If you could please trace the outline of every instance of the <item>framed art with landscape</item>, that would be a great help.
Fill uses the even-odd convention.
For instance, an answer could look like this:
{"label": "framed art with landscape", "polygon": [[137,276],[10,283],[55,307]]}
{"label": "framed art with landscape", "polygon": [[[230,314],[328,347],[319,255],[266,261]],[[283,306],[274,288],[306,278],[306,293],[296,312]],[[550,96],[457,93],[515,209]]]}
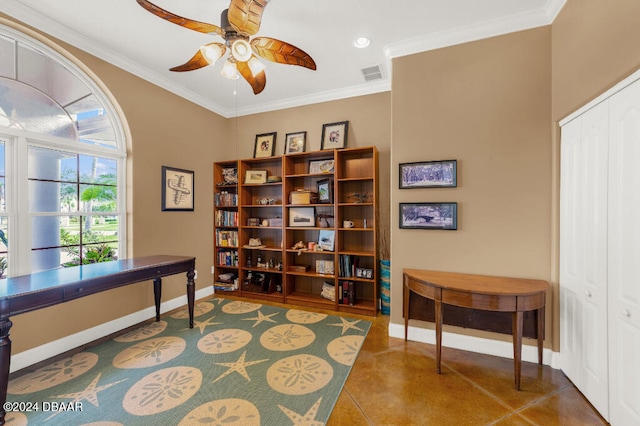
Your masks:
{"label": "framed art with landscape", "polygon": [[403,163],[399,164],[399,189],[422,188],[449,187],[457,187],[457,160],[447,160],[445,161],[431,161],[425,162]]}
{"label": "framed art with landscape", "polygon": [[457,229],[457,202],[444,202],[438,203],[424,202],[422,203],[400,203],[399,207],[399,227],[405,229],[432,229],[453,230]]}

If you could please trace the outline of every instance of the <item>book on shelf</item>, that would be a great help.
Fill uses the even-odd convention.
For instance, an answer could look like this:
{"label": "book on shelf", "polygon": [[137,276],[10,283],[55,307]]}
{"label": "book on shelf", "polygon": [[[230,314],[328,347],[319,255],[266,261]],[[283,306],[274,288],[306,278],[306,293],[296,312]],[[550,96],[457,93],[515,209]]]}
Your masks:
{"label": "book on shelf", "polygon": [[215,232],[216,246],[223,247],[238,247],[238,232],[234,230],[223,230],[217,229]]}
{"label": "book on shelf", "polygon": [[238,250],[219,250],[217,255],[218,259],[218,265],[225,266],[239,267]]}
{"label": "book on shelf", "polygon": [[347,304],[351,306],[355,305],[356,287],[356,283],[352,281],[340,281],[339,286],[339,304]]}
{"label": "book on shelf", "polygon": [[357,267],[358,269],[359,263],[359,259],[357,256],[347,255],[340,255],[339,258],[340,265],[339,266],[339,277],[350,278],[356,276],[355,271]]}
{"label": "book on shelf", "polygon": [[219,210],[215,212],[215,226],[220,227],[238,227],[238,212],[232,211]]}
{"label": "book on shelf", "polygon": [[238,202],[238,195],[234,193],[230,193],[225,191],[215,194],[215,205],[218,207],[233,207],[237,206]]}

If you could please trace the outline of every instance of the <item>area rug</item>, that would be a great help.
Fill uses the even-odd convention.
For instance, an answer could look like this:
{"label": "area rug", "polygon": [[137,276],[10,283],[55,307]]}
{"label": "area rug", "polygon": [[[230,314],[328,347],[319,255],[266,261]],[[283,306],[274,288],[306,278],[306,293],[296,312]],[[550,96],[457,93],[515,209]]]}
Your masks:
{"label": "area rug", "polygon": [[194,328],[189,330],[186,309],[42,368],[10,380],[7,399],[18,411],[8,411],[6,419],[8,425],[240,425],[323,425],[328,419],[371,325],[369,321],[222,298],[214,298],[196,304]]}

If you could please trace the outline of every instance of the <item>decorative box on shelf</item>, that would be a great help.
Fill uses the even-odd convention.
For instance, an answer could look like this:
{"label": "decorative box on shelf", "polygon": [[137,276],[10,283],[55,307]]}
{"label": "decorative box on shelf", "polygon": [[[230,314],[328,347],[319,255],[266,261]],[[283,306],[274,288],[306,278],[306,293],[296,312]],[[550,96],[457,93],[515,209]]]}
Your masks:
{"label": "decorative box on shelf", "polygon": [[307,272],[310,268],[310,266],[308,265],[290,265],[289,264],[288,269],[290,272]]}
{"label": "decorative box on shelf", "polygon": [[317,202],[318,199],[317,194],[318,193],[307,190],[298,190],[290,192],[289,196],[289,200],[290,204],[296,205],[313,204]]}
{"label": "decorative box on shelf", "polygon": [[281,218],[273,218],[269,219],[269,226],[274,227],[281,227],[283,224],[283,219]]}
{"label": "decorative box on shelf", "polygon": [[259,226],[261,223],[261,219],[259,218],[247,218],[247,226]]}
{"label": "decorative box on shelf", "polygon": [[334,262],[329,260],[316,260],[316,273],[320,274],[333,275],[334,273]]}

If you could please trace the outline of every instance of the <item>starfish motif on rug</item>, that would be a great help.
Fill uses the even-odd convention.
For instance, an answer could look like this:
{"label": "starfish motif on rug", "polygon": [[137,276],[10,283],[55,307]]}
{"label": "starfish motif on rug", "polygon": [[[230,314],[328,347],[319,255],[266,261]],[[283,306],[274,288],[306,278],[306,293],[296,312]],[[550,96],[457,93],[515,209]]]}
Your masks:
{"label": "starfish motif on rug", "polygon": [[[102,373],[99,373],[93,381],[82,391],[68,394],[55,395],[51,397],[60,399],[67,398],[72,398],[71,403],[80,402],[84,400],[89,401],[93,406],[99,407],[98,397],[98,393],[129,379],[125,379],[100,386],[97,386]],[[46,419],[47,420],[62,412],[61,410],[53,414]]]}
{"label": "starfish motif on rug", "polygon": [[264,315],[261,311],[258,311],[258,315],[257,317],[249,318],[245,318],[242,320],[250,321],[254,320],[256,321],[252,327],[256,328],[255,327],[265,321],[267,321],[273,323],[278,323],[272,319],[273,316],[278,315],[278,313],[273,313],[268,315]]}
{"label": "starfish motif on rug", "polygon": [[234,362],[226,363],[216,363],[214,364],[229,367],[229,369],[213,381],[212,384],[220,380],[230,374],[236,372],[242,375],[247,381],[251,381],[251,380],[246,370],[246,367],[258,364],[269,360],[265,359],[256,361],[245,361],[246,351],[244,351],[238,360]]}
{"label": "starfish motif on rug", "polygon": [[341,317],[340,316],[341,323],[335,324],[328,324],[332,326],[342,327],[342,334],[343,336],[347,330],[351,329],[359,331],[363,331],[362,329],[356,326],[356,324],[360,322],[360,320],[349,321],[348,319]]}
{"label": "starfish motif on rug", "polygon": [[[202,321],[194,320],[194,327],[196,327],[200,329],[200,334],[203,334],[204,332],[205,327],[211,325],[217,325],[224,324],[221,322],[212,322],[212,320],[216,317],[214,316],[204,321]],[[189,330],[191,329],[187,327],[187,328],[182,329],[179,331],[184,331]]]}
{"label": "starfish motif on rug", "polygon": [[316,426],[324,426],[325,423],[315,420],[322,398],[321,396],[308,411],[304,414],[299,414],[286,407],[279,405],[278,406],[287,416],[293,423],[293,425]]}

